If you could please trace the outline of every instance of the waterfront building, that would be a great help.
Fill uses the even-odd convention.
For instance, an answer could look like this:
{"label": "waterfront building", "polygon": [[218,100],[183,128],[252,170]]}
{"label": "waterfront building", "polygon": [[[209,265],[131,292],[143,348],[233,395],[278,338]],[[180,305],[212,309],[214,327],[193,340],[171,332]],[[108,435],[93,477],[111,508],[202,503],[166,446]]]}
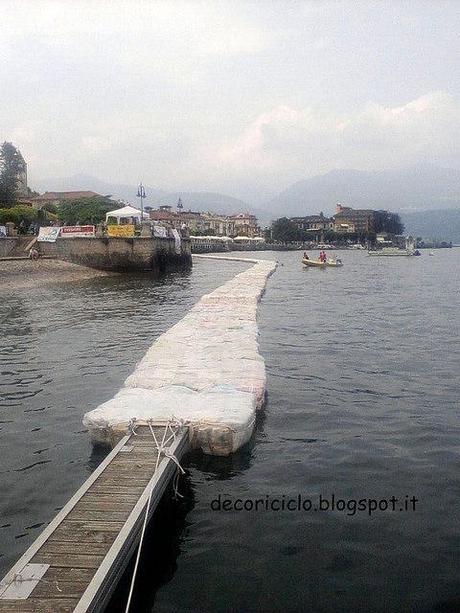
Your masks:
{"label": "waterfront building", "polygon": [[170,205],[163,205],[149,212],[151,220],[157,222],[166,222],[179,229],[185,226],[192,235],[208,235],[233,238],[237,235],[252,238],[261,235],[261,230],[257,223],[257,218],[253,215],[246,213],[242,213],[230,216],[209,212],[186,211],[182,210],[178,211],[174,211]]}
{"label": "waterfront building", "polygon": [[294,217],[290,220],[296,225],[299,230],[303,232],[307,232],[313,234],[330,230],[332,227],[332,219],[324,216],[323,211],[318,215],[313,215],[301,217]]}
{"label": "waterfront building", "polygon": [[261,235],[261,229],[258,225],[256,216],[248,213],[242,213],[230,216],[230,220],[234,222],[232,230],[234,234],[233,235],[243,236],[251,238]]}
{"label": "waterfront building", "polygon": [[376,212],[377,211],[365,209],[354,209],[350,207],[346,207],[338,203],[336,206],[336,212],[333,218],[333,224],[332,228],[335,233],[368,233],[373,231],[375,226]]}

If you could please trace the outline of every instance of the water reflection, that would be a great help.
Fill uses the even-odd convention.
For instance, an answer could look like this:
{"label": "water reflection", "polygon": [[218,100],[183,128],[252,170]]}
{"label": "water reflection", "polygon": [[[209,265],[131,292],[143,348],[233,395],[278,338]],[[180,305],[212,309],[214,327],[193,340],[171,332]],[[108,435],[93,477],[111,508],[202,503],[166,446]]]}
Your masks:
{"label": "water reflection", "polygon": [[200,260],[191,271],[170,273],[159,279],[146,275],[124,275],[67,283],[57,283],[16,290],[0,291],[0,442],[2,453],[0,472],[0,526],[0,575],[5,572],[37,535],[37,526],[50,520],[102,460],[107,450],[93,449],[81,422],[84,413],[112,397],[155,339],[173,325],[205,294],[247,266],[228,262],[219,265],[219,275],[215,274],[215,262]]}

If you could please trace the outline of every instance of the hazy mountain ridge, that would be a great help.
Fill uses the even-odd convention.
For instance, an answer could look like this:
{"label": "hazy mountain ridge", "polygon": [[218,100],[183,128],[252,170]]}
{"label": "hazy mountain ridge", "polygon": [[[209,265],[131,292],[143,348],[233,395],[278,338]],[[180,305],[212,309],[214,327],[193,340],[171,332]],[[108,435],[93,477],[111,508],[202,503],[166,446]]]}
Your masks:
{"label": "hazy mountain ridge", "polygon": [[421,237],[427,239],[434,239],[447,241],[451,241],[455,244],[460,244],[460,208],[458,209],[432,210],[401,213],[402,220],[405,225],[405,233]]}
{"label": "hazy mountain ridge", "polygon": [[[249,212],[259,216],[264,216],[264,212],[237,198],[214,192],[183,192],[179,191],[171,192],[145,185],[146,197],[144,201],[145,206],[155,207],[162,205],[176,206],[179,198],[181,198],[185,210],[195,210],[212,211],[217,213],[232,214],[242,212]],[[66,178],[56,178],[31,182],[33,188],[41,192],[48,191],[60,191],[91,190],[104,195],[111,195],[113,198],[123,200],[134,206],[139,206],[139,200],[137,196],[137,185],[117,184],[109,183],[88,175],[77,175]]]}
{"label": "hazy mountain ridge", "polygon": [[[196,192],[172,191],[146,186],[146,205],[156,207],[163,204],[175,207],[179,198],[183,200],[184,210],[207,210],[225,214],[234,214],[240,212],[250,212],[257,216],[260,224],[264,226],[276,217],[315,214],[322,210],[325,215],[333,215],[337,201],[355,208],[374,208],[389,209],[400,213],[406,226],[406,232],[427,238],[431,237],[460,243],[460,171],[424,165],[404,169],[379,171],[337,170],[295,183],[271,200],[261,209],[239,199],[221,193],[201,191]],[[69,178],[53,179],[31,182],[32,187],[42,192],[86,189],[126,201],[138,207],[137,186],[132,185],[108,183],[87,175],[76,175]]]}
{"label": "hazy mountain ridge", "polygon": [[356,208],[365,208],[388,209],[393,211],[460,208],[460,170],[445,169],[427,165],[420,165],[401,169],[376,171],[336,170],[295,183],[267,203],[267,208],[289,216],[313,214],[323,210],[325,214],[333,214],[337,202]]}

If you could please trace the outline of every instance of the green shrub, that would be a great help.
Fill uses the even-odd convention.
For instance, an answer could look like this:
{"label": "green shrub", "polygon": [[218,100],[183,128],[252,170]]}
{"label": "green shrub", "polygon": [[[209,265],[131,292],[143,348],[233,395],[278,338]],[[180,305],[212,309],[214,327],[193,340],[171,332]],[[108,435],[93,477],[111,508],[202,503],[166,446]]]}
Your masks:
{"label": "green shrub", "polygon": [[0,209],[0,224],[3,225],[8,222],[12,222],[18,227],[22,221],[27,225],[37,220],[37,211],[31,207],[18,205],[10,208],[5,209]]}

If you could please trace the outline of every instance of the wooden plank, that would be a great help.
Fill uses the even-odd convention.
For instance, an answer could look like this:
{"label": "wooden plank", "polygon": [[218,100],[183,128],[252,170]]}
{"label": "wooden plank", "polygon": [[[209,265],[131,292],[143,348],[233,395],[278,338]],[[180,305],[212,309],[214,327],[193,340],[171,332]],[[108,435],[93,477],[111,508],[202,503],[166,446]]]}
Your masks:
{"label": "wooden plank", "polygon": [[145,454],[152,455],[157,451],[153,449],[150,445],[139,444],[137,445],[133,445],[132,451],[127,455],[135,457],[140,456],[141,456]]}
{"label": "wooden plank", "polygon": [[110,466],[98,480],[98,483],[102,483],[109,479],[117,479],[121,487],[126,486],[133,482],[138,485],[143,485],[146,479],[148,483],[148,475],[151,475],[151,470],[149,467],[141,468],[135,471],[131,470],[127,467],[126,468],[122,467]]}
{"label": "wooden plank", "polygon": [[101,478],[106,474],[115,471],[122,473],[130,473],[132,479],[136,477],[135,469],[141,469],[146,468],[149,470],[156,465],[157,461],[156,455],[155,458],[149,454],[140,454],[136,457],[135,455],[127,461],[127,456],[125,455],[113,461],[109,467],[104,472]]}
{"label": "wooden plank", "polygon": [[39,553],[33,558],[34,562],[46,563],[51,565],[54,564],[59,564],[60,567],[87,569],[97,569],[104,558],[104,554],[95,555],[81,554],[76,554],[70,553],[66,554],[62,553],[57,556],[53,553]]}
{"label": "wooden plank", "polygon": [[[107,523],[106,528],[84,527],[80,524],[83,522],[67,522],[66,524],[61,526],[50,536],[49,541],[53,541],[66,542],[64,541],[91,543],[91,542],[100,543],[104,543],[111,542],[115,537],[123,525],[124,522],[114,522],[110,530]],[[100,525],[103,522],[92,522]],[[76,524],[75,527],[71,524]]]}
{"label": "wooden plank", "polygon": [[82,505],[101,504],[101,505],[112,504],[134,505],[136,503],[139,496],[136,494],[131,494],[125,493],[121,495],[117,493],[112,493],[96,492],[92,489],[77,503],[76,508]]}
{"label": "wooden plank", "polygon": [[34,590],[33,594],[33,598],[45,599],[50,599],[75,598],[80,599],[86,588],[88,582],[60,581],[51,581],[47,580],[45,584],[45,582],[40,583]]}
{"label": "wooden plank", "polygon": [[146,483],[148,483],[149,479],[153,471],[153,467],[149,469],[148,468],[142,469],[135,469],[135,471],[123,470],[117,470],[115,466],[108,473],[100,478],[99,485],[111,480],[116,480],[121,487],[129,487],[131,483],[135,482],[135,485],[145,487]]}
{"label": "wooden plank", "polygon": [[[95,520],[72,520],[68,519],[59,526],[55,531],[53,535],[54,536],[60,531],[68,532],[75,531],[75,533],[86,532],[106,531],[117,533],[124,523],[123,521]],[[58,538],[53,540],[59,540]]]}
{"label": "wooden plank", "polygon": [[[21,559],[43,564],[50,564],[49,568],[28,599],[21,601],[5,600],[0,603],[0,613],[60,613],[100,611],[107,605],[109,596],[134,550],[142,521],[142,510],[145,506],[150,486],[155,484],[154,507],[160,499],[169,479],[175,470],[173,462],[164,456],[157,460],[158,453],[148,427],[143,427],[143,435],[126,437],[91,476],[52,522],[52,530],[47,528]],[[174,442],[172,438],[169,444],[173,453],[177,450],[179,458],[186,444],[183,432]],[[160,442],[163,437],[164,427],[155,427],[155,434]],[[120,448],[128,443],[134,447],[130,453],[120,453]],[[16,572],[16,564],[8,575]],[[158,464],[159,472],[154,473]]]}
{"label": "wooden plank", "polygon": [[42,599],[30,598],[24,601],[2,601],[0,604],[0,613],[72,613],[78,603],[78,599],[64,599]]}
{"label": "wooden plank", "polygon": [[[74,613],[86,613],[90,611],[102,611],[107,604],[115,584],[119,579],[137,545],[143,520],[143,516],[150,489],[153,488],[153,496],[149,516],[153,513],[165,490],[169,481],[176,470],[174,462],[168,458],[163,458],[146,488],[110,549],[79,602]],[[188,433],[185,428],[170,447],[170,451],[179,459],[188,447]]]}
{"label": "wooden plank", "polygon": [[[139,437],[139,436],[134,439],[130,439],[129,445],[134,447],[133,451],[142,446],[151,448],[155,453],[157,450],[156,444],[152,437]],[[157,440],[160,445],[163,439],[162,435],[157,437]],[[165,440],[167,440],[167,436]]]}
{"label": "wooden plank", "polygon": [[[138,476],[137,469],[147,472],[151,471],[151,466],[152,462],[139,462],[138,466],[133,465],[133,463],[125,463],[122,461],[118,462],[113,462],[104,472],[98,479],[104,479],[107,475],[113,476],[115,475],[121,478],[127,477],[132,480],[137,480]],[[156,462],[153,462],[154,467]]]}
{"label": "wooden plank", "polygon": [[89,582],[94,575],[94,569],[87,569],[72,567],[56,567],[50,566],[46,574],[47,581],[56,581],[73,582],[77,583],[82,582]]}
{"label": "wooden plank", "polygon": [[124,522],[129,515],[133,505],[129,509],[125,510],[107,509],[101,509],[75,508],[67,517],[67,521],[71,521],[75,520],[82,521],[119,521]]}
{"label": "wooden plank", "polygon": [[119,450],[128,442],[130,436],[125,436],[119,442],[65,505],[45,528],[38,537],[4,577],[1,583],[8,585],[14,578],[34,557],[41,547],[62,523],[66,516],[94,483],[117,454]]}
{"label": "wooden plank", "polygon": [[[48,554],[71,553],[80,554],[86,554],[91,553],[91,555],[104,554],[107,552],[108,548],[107,544],[103,543],[97,543],[93,542],[90,546],[86,543],[66,541],[56,541],[48,540],[43,546],[37,554],[38,555],[45,553]],[[91,551],[87,551],[90,547]],[[57,561],[59,559],[56,555]]]}
{"label": "wooden plank", "polygon": [[86,497],[75,507],[74,511],[90,510],[109,511],[113,510],[116,511],[131,510],[139,497],[131,496],[129,501],[122,500],[118,500],[114,495],[110,498],[105,500],[98,500],[97,496],[90,499]]}
{"label": "wooden plank", "polygon": [[116,479],[109,479],[97,484],[91,489],[91,493],[97,495],[101,494],[112,495],[118,494],[121,496],[139,496],[145,488],[141,485],[137,485],[121,486],[117,485]]}
{"label": "wooden plank", "polygon": [[117,459],[112,463],[111,468],[119,470],[120,472],[131,471],[131,476],[133,476],[133,471],[137,469],[147,469],[150,471],[156,467],[157,463],[157,458],[151,456],[147,454],[144,454],[137,457],[134,456],[127,462],[126,457]]}

